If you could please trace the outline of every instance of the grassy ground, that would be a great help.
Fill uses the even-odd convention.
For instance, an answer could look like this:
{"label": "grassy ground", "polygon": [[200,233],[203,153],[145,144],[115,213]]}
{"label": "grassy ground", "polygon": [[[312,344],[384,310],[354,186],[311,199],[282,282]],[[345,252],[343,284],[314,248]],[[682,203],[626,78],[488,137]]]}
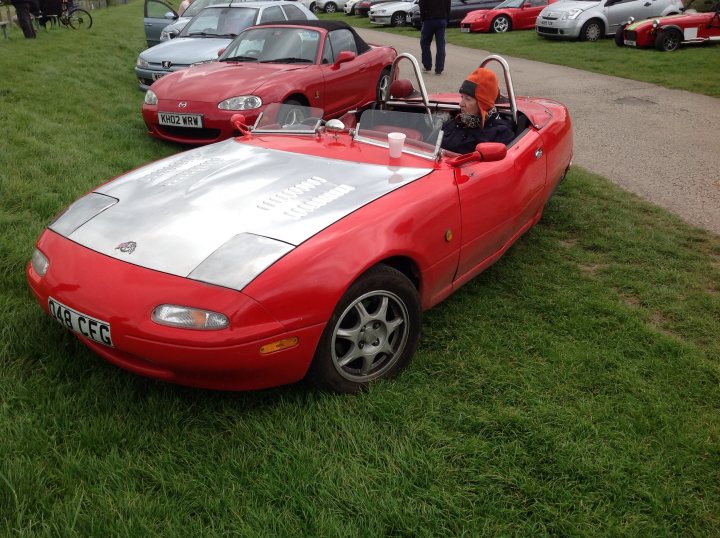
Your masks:
{"label": "grassy ground", "polygon": [[[720,97],[720,45],[689,46],[672,53],[626,47],[617,47],[612,39],[604,39],[594,43],[585,42],[548,40],[537,36],[534,30],[509,32],[504,34],[461,33],[458,28],[450,28],[447,32],[447,42],[457,45],[485,50],[494,53],[572,67],[589,71],[657,84],[665,87]],[[371,25],[366,17],[320,14],[321,18],[343,20],[357,27],[380,29],[391,32],[398,32],[419,38],[419,31],[411,27],[385,28]]]}
{"label": "grassy ground", "polygon": [[131,68],[143,43],[140,2],[96,12],[91,32],[49,31],[33,41],[14,38],[1,44],[3,70],[0,87],[0,293],[0,536],[491,536],[499,535],[646,536],[720,536],[720,238],[693,228],[582,170],[574,169],[551,202],[544,217],[500,262],[426,315],[419,352],[407,373],[356,397],[335,397],[300,385],[253,393],[219,393],[181,388],[139,378],[105,363],[40,311],[26,287],[23,271],[39,232],[55,213],[101,180],[180,149],[146,137],[139,111],[141,99]]}

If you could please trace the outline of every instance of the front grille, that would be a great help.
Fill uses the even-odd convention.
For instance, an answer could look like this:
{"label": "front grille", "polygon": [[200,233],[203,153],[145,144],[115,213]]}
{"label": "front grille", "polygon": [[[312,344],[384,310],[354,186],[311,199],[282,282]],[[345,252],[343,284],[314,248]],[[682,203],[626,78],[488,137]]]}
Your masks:
{"label": "front grille", "polygon": [[636,41],[637,39],[637,33],[634,31],[629,30],[625,30],[625,39],[632,41]]}
{"label": "front grille", "polygon": [[556,35],[560,32],[557,28],[550,28],[539,26],[537,26],[537,32],[541,34]]}
{"label": "front grille", "polygon": [[220,134],[220,129],[200,129],[184,127],[163,126],[157,125],[158,130],[167,135],[178,138],[211,140],[216,139]]}

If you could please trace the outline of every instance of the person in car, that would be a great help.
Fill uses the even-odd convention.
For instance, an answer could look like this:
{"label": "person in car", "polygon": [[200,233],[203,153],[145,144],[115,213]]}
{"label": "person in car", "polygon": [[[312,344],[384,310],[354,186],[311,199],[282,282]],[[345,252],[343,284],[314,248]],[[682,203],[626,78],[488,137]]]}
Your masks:
{"label": "person in car", "polygon": [[461,98],[460,105],[460,113],[443,124],[442,129],[444,133],[442,145],[443,149],[459,153],[468,153],[474,151],[477,144],[483,142],[498,142],[507,144],[515,137],[512,122],[501,117],[494,106],[499,93],[499,88],[497,78],[494,72],[485,68],[478,68],[463,81],[459,90]]}

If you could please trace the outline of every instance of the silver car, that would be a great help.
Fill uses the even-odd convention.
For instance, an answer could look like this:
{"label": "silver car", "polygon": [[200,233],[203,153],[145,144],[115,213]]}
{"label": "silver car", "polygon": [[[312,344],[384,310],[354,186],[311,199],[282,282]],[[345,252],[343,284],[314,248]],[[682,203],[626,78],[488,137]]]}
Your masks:
{"label": "silver car", "polygon": [[217,5],[204,8],[182,29],[177,38],[163,42],[140,53],[136,63],[135,72],[142,90],[146,90],[156,80],[167,74],[197,63],[215,60],[220,52],[244,29],[259,23],[292,20],[317,20],[316,16],[299,2],[281,0],[279,1],[245,2]]}
{"label": "silver car", "polygon": [[632,17],[637,20],[682,13],[683,5],[681,0],[584,0],[582,1],[563,1],[554,3],[543,9],[536,21],[536,31],[538,35],[548,38],[576,39],[590,41],[596,41],[602,37],[614,35],[618,29]]}

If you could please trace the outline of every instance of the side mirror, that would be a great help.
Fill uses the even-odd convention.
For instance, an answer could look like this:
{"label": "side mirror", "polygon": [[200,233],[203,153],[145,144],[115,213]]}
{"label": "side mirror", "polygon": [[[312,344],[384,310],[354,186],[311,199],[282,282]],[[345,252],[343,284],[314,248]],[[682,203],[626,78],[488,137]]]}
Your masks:
{"label": "side mirror", "polygon": [[450,166],[460,166],[474,161],[479,162],[491,162],[503,160],[507,154],[507,148],[504,144],[495,142],[484,142],[477,144],[475,151],[447,160]]}
{"label": "side mirror", "polygon": [[356,53],[349,51],[342,51],[338,56],[335,62],[332,67],[334,69],[338,69],[341,64],[351,61],[356,57]]}
{"label": "side mirror", "polygon": [[219,57],[225,52],[225,48],[223,48],[218,50],[217,55]]}
{"label": "side mirror", "polygon": [[165,13],[164,18],[174,20],[178,18],[178,16],[175,12],[171,11]]}
{"label": "side mirror", "polygon": [[505,158],[507,154],[507,148],[505,144],[494,142],[485,142],[477,145],[475,152],[481,156],[481,160],[485,162],[490,162],[499,161]]}

